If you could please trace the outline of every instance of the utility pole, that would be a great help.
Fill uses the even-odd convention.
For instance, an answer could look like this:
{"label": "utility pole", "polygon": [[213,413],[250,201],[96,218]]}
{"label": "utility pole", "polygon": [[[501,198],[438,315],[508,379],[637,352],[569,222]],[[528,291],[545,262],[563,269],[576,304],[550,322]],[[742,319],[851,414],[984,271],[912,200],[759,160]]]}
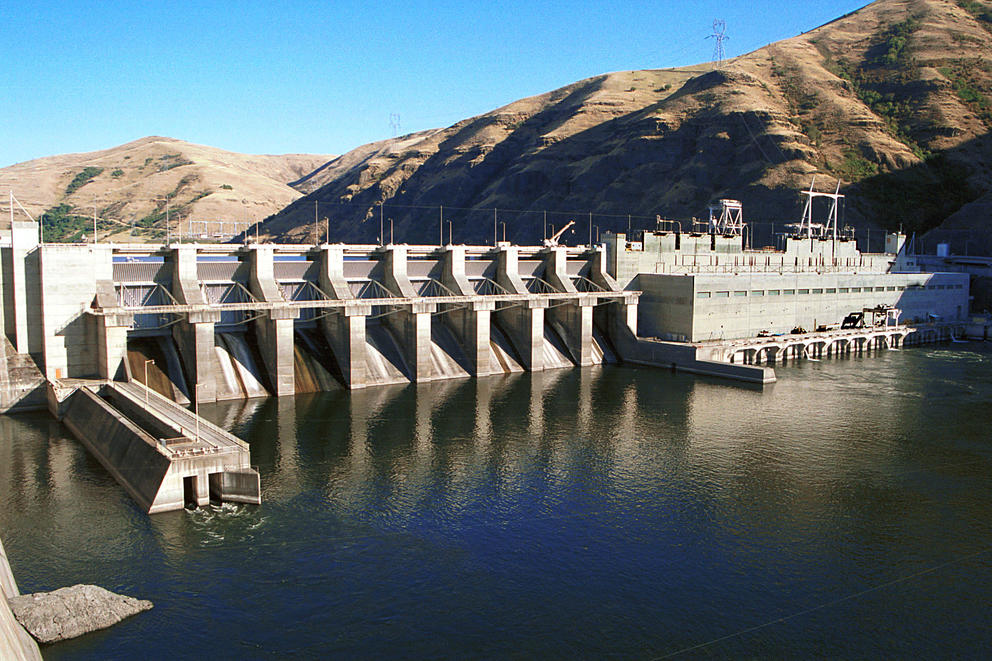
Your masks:
{"label": "utility pole", "polygon": [[93,244],[97,243],[97,206],[94,202],[93,209],[94,207],[93,222],[93,227],[94,231],[93,238]]}
{"label": "utility pole", "polygon": [[588,225],[589,239],[588,244],[591,249],[592,245],[592,239],[593,233],[592,226],[593,228],[592,216],[593,216],[592,212],[589,212],[589,220]]}
{"label": "utility pole", "polygon": [[494,206],[494,247],[498,243],[498,239],[497,230],[498,226],[497,217],[497,210]]}
{"label": "utility pole", "polygon": [[443,222],[444,224],[443,215],[443,204],[438,208],[440,209],[439,222],[439,246],[444,246],[443,237]]}
{"label": "utility pole", "polygon": [[315,245],[319,243],[319,237],[318,214],[318,202],[316,199],[314,202],[314,239]]}

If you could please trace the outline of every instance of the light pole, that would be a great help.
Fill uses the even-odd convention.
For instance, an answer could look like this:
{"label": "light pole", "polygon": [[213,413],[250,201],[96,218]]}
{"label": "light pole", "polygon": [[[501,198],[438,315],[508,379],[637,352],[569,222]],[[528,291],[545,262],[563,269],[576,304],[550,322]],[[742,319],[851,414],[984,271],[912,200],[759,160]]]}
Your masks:
{"label": "light pole", "polygon": [[504,244],[506,241],[506,223],[501,221],[500,224],[502,227],[502,237]]}
{"label": "light pole", "polygon": [[97,243],[97,205],[94,201],[93,209],[94,207],[93,224],[94,231],[93,240],[93,244]]}
{"label": "light pole", "polygon": [[145,385],[144,383],[146,389],[145,394],[145,409],[148,410],[149,404],[149,392],[150,388],[148,378],[148,365],[156,363],[153,359],[149,359],[144,361],[144,375]]}
{"label": "light pole", "polygon": [[194,391],[195,433],[195,439],[198,443],[199,439],[199,426],[200,418],[198,412],[198,405],[199,401],[198,394],[198,389],[200,384],[198,381],[194,386]]}

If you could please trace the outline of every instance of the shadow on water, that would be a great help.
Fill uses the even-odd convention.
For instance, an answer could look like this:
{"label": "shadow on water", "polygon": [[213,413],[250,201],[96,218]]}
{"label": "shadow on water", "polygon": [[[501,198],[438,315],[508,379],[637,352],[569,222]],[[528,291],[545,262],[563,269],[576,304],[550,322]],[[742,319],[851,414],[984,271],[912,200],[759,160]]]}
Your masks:
{"label": "shadow on water", "polygon": [[141,655],[164,649],[172,656],[321,656],[497,657],[655,657],[773,622],[704,648],[720,656],[854,656],[984,651],[986,629],[975,615],[992,587],[981,552],[990,548],[988,480],[992,457],[985,427],[992,405],[991,351],[979,344],[779,367],[774,388],[743,389],[662,371],[604,367],[513,374],[200,406],[203,414],[248,440],[262,476],[263,506],[214,506],[147,517],[58,424],[37,415],[0,418],[0,530],[22,589],[35,590],[86,581],[155,601],[156,608],[107,631],[45,650],[54,658]]}

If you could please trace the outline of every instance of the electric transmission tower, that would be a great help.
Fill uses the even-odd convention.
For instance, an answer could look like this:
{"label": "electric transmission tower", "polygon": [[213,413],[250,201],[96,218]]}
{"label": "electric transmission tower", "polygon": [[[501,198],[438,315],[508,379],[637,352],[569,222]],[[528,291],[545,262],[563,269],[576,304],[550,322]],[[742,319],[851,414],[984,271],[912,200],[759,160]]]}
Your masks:
{"label": "electric transmission tower", "polygon": [[400,129],[400,115],[397,113],[390,113],[389,123],[392,131],[393,138],[397,136]]}
{"label": "electric transmission tower", "polygon": [[724,41],[730,38],[726,34],[726,22],[720,18],[713,21],[713,33],[707,37],[715,39],[714,55],[713,58],[717,64],[717,68],[721,68],[725,57]]}

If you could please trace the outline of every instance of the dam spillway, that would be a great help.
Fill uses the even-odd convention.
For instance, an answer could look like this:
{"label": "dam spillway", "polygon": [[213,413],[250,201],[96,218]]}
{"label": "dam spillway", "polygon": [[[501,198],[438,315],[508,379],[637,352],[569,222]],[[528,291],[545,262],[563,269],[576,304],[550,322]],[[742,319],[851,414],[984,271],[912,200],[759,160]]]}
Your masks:
{"label": "dam spillway", "polygon": [[[603,248],[493,246],[319,245],[182,245],[35,244],[36,273],[24,267],[24,282],[43,303],[36,309],[20,308],[14,299],[10,335],[16,348],[37,355],[46,379],[93,378],[141,382],[167,398],[183,404],[427,381],[618,362],[623,357],[617,346],[636,333],[637,291],[623,291],[606,272]],[[22,317],[27,332],[18,335]]]}

